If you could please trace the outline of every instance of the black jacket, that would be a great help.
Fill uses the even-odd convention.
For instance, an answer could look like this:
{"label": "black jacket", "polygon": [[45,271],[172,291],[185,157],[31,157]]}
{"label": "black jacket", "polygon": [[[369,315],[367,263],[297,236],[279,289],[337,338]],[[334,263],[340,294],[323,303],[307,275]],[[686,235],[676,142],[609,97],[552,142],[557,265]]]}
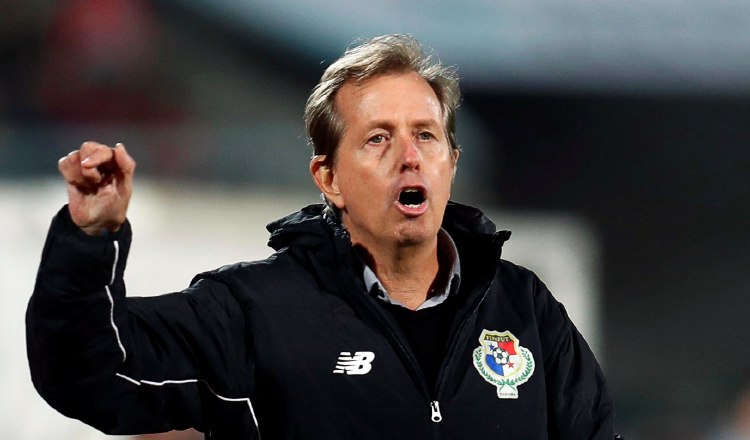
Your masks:
{"label": "black jacket", "polygon": [[315,204],[269,225],[270,245],[278,251],[266,260],[232,265],[198,275],[183,292],[148,298],[126,297],[123,276],[132,234],[128,224],[111,236],[88,237],[73,224],[65,207],[52,222],[27,315],[27,347],[33,382],[44,399],[61,412],[114,435],[196,428],[212,439],[275,438],[316,439],[572,439],[613,439],[613,409],[601,370],[587,344],[542,282],[531,272],[499,258],[509,232],[495,232],[495,225],[476,209],[449,202],[443,225],[455,242],[461,259],[462,279],[444,358],[434,387],[429,387],[397,323],[364,289],[347,233]]}

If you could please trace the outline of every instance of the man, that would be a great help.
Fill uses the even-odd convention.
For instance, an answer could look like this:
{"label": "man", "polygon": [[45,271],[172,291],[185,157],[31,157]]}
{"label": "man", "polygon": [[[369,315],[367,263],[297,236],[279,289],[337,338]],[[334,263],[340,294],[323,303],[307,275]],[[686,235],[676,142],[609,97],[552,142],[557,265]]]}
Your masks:
{"label": "man", "polygon": [[349,50],[328,68],[308,100],[305,117],[314,152],[309,169],[327,204],[311,206],[268,225],[275,254],[266,260],[234,265],[198,275],[185,291],[153,298],[125,298],[123,274],[131,237],[126,215],[135,163],[120,143],[113,148],[89,141],[60,161],[59,167],[68,185],[69,203],[53,220],[27,315],[28,350],[34,384],[47,401],[61,412],[110,433],[144,433],[196,427],[212,439],[262,438],[396,438],[613,439],[613,407],[598,363],[558,302],[531,272],[498,258],[508,232],[496,232],[493,223],[475,209],[448,201],[459,152],[454,133],[459,94],[455,73],[424,57],[416,40],[397,35],[375,38]]}

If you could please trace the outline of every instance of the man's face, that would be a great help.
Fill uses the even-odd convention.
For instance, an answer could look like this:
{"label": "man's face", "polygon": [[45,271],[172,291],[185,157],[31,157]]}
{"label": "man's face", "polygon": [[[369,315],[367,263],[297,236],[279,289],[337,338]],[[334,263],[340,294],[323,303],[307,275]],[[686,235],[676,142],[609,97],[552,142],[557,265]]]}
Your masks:
{"label": "man's face", "polygon": [[451,149],[448,142],[440,103],[430,85],[415,72],[379,76],[358,84],[346,83],[339,91],[335,99],[336,110],[345,128],[330,173],[330,190],[323,193],[342,211],[342,218],[354,244],[395,246],[414,245],[436,239],[450,192],[458,152]]}

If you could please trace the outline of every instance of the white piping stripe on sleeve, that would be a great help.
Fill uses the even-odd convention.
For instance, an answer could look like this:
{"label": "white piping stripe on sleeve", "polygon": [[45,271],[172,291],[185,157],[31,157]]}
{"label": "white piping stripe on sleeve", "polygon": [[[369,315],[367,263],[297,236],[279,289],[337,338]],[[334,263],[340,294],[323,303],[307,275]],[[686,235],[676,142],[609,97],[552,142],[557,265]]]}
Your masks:
{"label": "white piping stripe on sleeve", "polygon": [[116,240],[113,241],[114,249],[114,259],[112,268],[111,277],[109,285],[105,286],[105,290],[110,304],[110,324],[113,329],[119,348],[123,356],[122,362],[125,362],[127,358],[127,354],[124,346],[121,340],[119,330],[114,320],[114,300],[109,287],[114,283],[115,279],[117,266],[119,259],[119,242]]}
{"label": "white piping stripe on sleeve", "polygon": [[116,271],[119,258],[119,243],[117,240],[113,241],[115,253],[114,258],[113,265],[111,273],[111,277],[109,285],[111,285],[114,283],[116,275]]}
{"label": "white piping stripe on sleeve", "polygon": [[[253,406],[249,397],[243,398],[231,398],[219,395],[213,389],[207,382],[197,379],[173,380],[167,380],[159,382],[144,380],[137,380],[116,372],[116,376],[121,378],[137,386],[146,385],[153,386],[176,385],[195,383],[202,383],[213,395],[221,400],[229,402],[245,402],[249,407],[256,429],[258,429],[258,421]],[[110,282],[105,288],[106,293],[110,303],[110,323],[114,331],[118,345],[123,355],[123,363],[127,358],[127,354],[124,346],[121,340],[118,327],[114,321],[114,300],[109,287],[114,283],[119,256],[119,244],[117,240],[113,241],[115,253]]]}
{"label": "white piping stripe on sleeve", "polygon": [[105,286],[105,290],[108,298],[110,302],[110,324],[114,331],[117,342],[123,356],[122,362],[125,362],[127,358],[127,354],[124,346],[121,340],[118,327],[114,321],[114,301],[109,286]]}
{"label": "white piping stripe on sleeve", "polygon": [[123,375],[119,373],[116,373],[116,376],[126,380],[132,383],[137,386],[140,386],[141,384],[140,382],[127,376]]}
{"label": "white piping stripe on sleeve", "polygon": [[256,429],[258,429],[258,421],[253,406],[249,397],[239,398],[232,398],[223,396],[216,393],[210,385],[206,381],[198,379],[170,380],[159,381],[139,380],[134,379],[120,373],[116,373],[116,376],[128,381],[138,386],[145,385],[156,386],[158,387],[166,385],[177,385],[195,383],[201,383],[216,397],[221,400],[229,402],[245,402],[249,407]]}

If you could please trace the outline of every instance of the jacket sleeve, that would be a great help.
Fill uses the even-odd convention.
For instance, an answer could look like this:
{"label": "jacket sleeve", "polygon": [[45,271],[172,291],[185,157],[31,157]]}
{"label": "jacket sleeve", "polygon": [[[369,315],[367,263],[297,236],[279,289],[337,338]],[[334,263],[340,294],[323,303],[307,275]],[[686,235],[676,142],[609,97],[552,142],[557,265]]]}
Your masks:
{"label": "jacket sleeve", "polygon": [[563,305],[556,300],[541,281],[535,279],[535,311],[542,341],[545,380],[547,385],[548,430],[550,439],[612,440],[615,436],[614,427],[614,410],[602,370],[587,343],[568,316]]}
{"label": "jacket sleeve", "polygon": [[53,220],[44,248],[34,290],[26,314],[27,352],[33,384],[44,399],[64,415],[79,419],[109,434],[130,434],[156,432],[194,427],[205,432],[224,418],[243,416],[254,421],[250,400],[252,371],[245,339],[244,318],[238,303],[225,284],[209,279],[200,280],[182,292],[149,298],[126,298],[123,275],[131,238],[130,226],[126,223],[117,233],[98,237],[88,236],[73,225],[65,206]]}

